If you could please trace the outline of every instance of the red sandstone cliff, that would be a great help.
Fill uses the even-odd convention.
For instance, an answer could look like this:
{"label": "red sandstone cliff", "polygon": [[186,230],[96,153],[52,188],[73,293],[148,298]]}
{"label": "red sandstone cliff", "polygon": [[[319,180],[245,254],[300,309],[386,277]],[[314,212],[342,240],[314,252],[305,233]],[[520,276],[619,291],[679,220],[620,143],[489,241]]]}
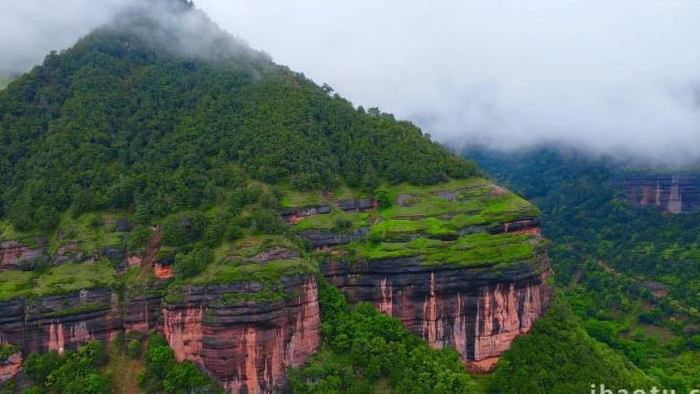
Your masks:
{"label": "red sandstone cliff", "polygon": [[[267,393],[278,392],[286,388],[286,368],[301,367],[320,344],[318,293],[315,276],[300,276],[283,279],[285,299],[272,301],[243,301],[221,302],[228,295],[251,296],[255,291],[255,284],[187,288],[183,303],[164,303],[159,296],[129,298],[120,306],[116,293],[108,289],[98,289],[60,296],[47,297],[36,303],[22,299],[0,302],[0,343],[13,343],[24,352],[43,351],[56,351],[60,353],[93,339],[106,341],[114,339],[118,332],[132,330],[145,332],[156,329],[164,333],[179,361],[191,360],[224,385],[229,392],[242,393]],[[21,358],[19,353],[0,366],[0,382],[11,378],[19,369]]]}
{"label": "red sandstone cliff", "polygon": [[655,207],[665,212],[675,214],[693,212],[700,209],[700,180],[697,176],[681,175],[643,175],[630,175],[618,181],[619,186],[627,201],[638,207]]}
{"label": "red sandstone cliff", "polygon": [[491,268],[428,267],[421,265],[416,258],[401,258],[348,265],[343,263],[330,261],[322,265],[322,271],[333,283],[341,289],[351,302],[367,301],[375,304],[380,311],[398,317],[407,328],[426,339],[433,348],[451,346],[459,352],[471,370],[479,372],[488,371],[494,366],[500,355],[509,349],[516,336],[528,333],[535,320],[545,312],[552,295],[552,289],[547,283],[550,268],[546,255],[540,254],[535,263],[526,261],[495,270]]}
{"label": "red sandstone cliff", "polygon": [[196,363],[205,371],[219,380],[229,392],[242,393],[269,393],[278,392],[286,388],[286,368],[301,367],[320,344],[318,292],[314,276],[298,276],[283,279],[284,293],[288,295],[283,300],[238,302],[231,304],[221,303],[222,295],[241,294],[251,290],[235,285],[200,287],[190,286],[184,289],[184,301],[176,304],[166,304],[163,310],[163,331],[176,356],[178,361],[190,360]]}

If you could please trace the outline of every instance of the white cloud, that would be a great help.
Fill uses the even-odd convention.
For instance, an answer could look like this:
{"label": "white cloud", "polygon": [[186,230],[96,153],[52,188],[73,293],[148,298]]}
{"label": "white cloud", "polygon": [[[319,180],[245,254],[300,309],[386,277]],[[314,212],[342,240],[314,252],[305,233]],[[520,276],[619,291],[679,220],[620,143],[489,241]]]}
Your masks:
{"label": "white cloud", "polygon": [[[684,0],[657,1],[637,0],[607,2],[554,0],[548,1],[426,1],[254,0],[196,0],[196,4],[220,26],[273,56],[278,61],[322,83],[326,82],[354,102],[367,107],[374,106],[415,121],[439,140],[482,141],[501,147],[517,147],[546,141],[563,142],[592,151],[654,158],[672,162],[700,159],[700,114],[698,110],[700,70],[700,1]],[[125,1],[68,0],[60,2],[33,0],[9,0],[0,19],[0,69],[38,61],[49,49],[64,47],[103,21]]]}
{"label": "white cloud", "polygon": [[313,0],[287,1],[255,1],[199,0],[197,4],[222,26],[272,54],[276,60],[303,71],[317,81],[331,84],[342,94],[365,106],[375,106],[413,120],[441,140],[480,141],[507,148],[549,141],[564,142],[599,152],[629,154],[671,161],[700,158],[700,114],[697,109],[700,80],[700,2],[696,1],[488,1],[335,1]]}

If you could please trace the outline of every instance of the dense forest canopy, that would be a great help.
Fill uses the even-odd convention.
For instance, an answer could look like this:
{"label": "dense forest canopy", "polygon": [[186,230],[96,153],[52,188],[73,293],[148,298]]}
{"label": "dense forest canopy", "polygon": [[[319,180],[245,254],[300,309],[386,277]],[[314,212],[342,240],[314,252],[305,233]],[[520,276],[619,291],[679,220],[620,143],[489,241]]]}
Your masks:
{"label": "dense forest canopy", "polygon": [[[228,37],[211,33],[214,27],[189,23],[189,29],[174,30],[160,19],[142,14],[124,15],[112,25],[95,31],[64,52],[50,54],[44,62],[0,92],[0,206],[5,217],[21,230],[54,228],[61,212],[70,209],[76,214],[98,209],[128,209],[138,211],[144,220],[189,208],[202,208],[221,201],[243,176],[270,183],[284,182],[299,190],[328,189],[341,184],[372,189],[384,182],[436,183],[449,177],[460,178],[476,172],[474,167],[433,142],[416,127],[377,110],[356,109],[326,86],[320,87],[302,75],[272,63],[269,58]],[[189,52],[187,34],[204,34],[213,41],[204,40],[198,52]],[[187,15],[194,12],[187,6],[174,10]]]}

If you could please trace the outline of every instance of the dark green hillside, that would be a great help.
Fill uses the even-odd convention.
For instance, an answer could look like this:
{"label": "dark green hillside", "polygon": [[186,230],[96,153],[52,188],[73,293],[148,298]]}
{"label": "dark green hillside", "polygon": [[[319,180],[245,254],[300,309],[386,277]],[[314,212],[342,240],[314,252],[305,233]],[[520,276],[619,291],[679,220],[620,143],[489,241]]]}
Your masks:
{"label": "dark green hillside", "polygon": [[[621,164],[554,149],[537,149],[527,152],[502,154],[486,151],[472,152],[468,154],[497,179],[536,203],[542,211],[542,227],[544,235],[551,241],[550,256],[561,296],[567,299],[576,314],[583,319],[586,330],[590,336],[606,344],[651,376],[659,379],[661,387],[686,392],[700,385],[700,315],[698,311],[700,300],[700,243],[698,239],[700,212],[672,215],[651,207],[643,209],[633,207],[625,199],[615,181],[631,171]],[[663,289],[661,294],[652,290]]]}
{"label": "dark green hillside", "polygon": [[372,189],[383,181],[428,184],[473,173],[475,168],[432,142],[414,126],[373,109],[366,112],[300,75],[270,62],[267,57],[245,48],[207,60],[201,57],[157,48],[139,32],[157,30],[148,19],[136,18],[113,28],[100,29],[81,40],[74,48],[47,57],[44,63],[0,92],[0,183],[2,212],[18,229],[52,229],[58,224],[59,213],[71,208],[74,214],[103,209],[134,209],[143,221],[185,209],[207,207],[226,198],[227,192],[237,187],[242,173],[269,183],[285,182],[297,190],[330,188],[342,184]]}
{"label": "dark green hillside", "polygon": [[557,298],[543,319],[538,321],[530,334],[515,340],[510,351],[505,354],[490,379],[489,393],[584,393],[590,391],[591,384],[603,384],[609,389],[613,390],[634,388],[647,390],[658,384],[648,377],[635,366],[605,345],[590,337],[579,319],[574,315],[564,299]]}

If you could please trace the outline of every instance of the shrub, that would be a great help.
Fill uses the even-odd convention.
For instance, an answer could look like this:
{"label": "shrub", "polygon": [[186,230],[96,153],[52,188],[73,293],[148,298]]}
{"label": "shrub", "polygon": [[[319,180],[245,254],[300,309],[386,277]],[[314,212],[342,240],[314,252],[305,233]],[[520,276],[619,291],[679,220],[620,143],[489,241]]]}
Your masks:
{"label": "shrub", "polygon": [[287,225],[276,211],[269,209],[258,209],[253,213],[251,226],[253,230],[260,233],[275,234],[279,234],[284,233],[287,229]]}
{"label": "shrub", "polygon": [[127,354],[130,358],[135,359],[140,355],[141,347],[140,341],[136,340],[137,339],[132,339],[129,343],[127,349]]}
{"label": "shrub", "polygon": [[181,214],[170,216],[163,222],[162,229],[162,244],[170,246],[180,246],[192,243],[201,239],[203,235],[207,225],[206,219],[202,212],[186,212]]}
{"label": "shrub", "polygon": [[175,261],[174,268],[179,278],[186,278],[194,276],[204,271],[212,258],[212,254],[209,248],[199,245],[188,253],[180,253],[175,256]]}
{"label": "shrub", "polygon": [[380,208],[387,208],[392,206],[394,201],[394,198],[390,191],[389,191],[385,189],[379,189],[375,190],[375,195],[379,203]]}

